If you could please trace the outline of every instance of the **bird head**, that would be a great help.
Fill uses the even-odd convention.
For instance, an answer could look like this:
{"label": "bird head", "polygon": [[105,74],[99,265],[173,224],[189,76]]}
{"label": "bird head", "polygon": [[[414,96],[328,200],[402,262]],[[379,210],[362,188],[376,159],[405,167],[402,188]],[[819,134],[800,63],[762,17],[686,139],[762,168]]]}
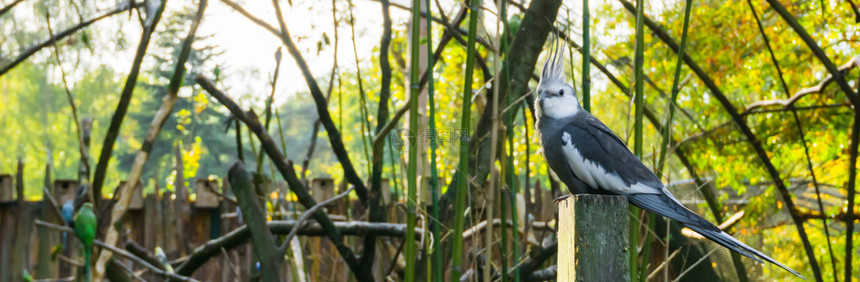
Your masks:
{"label": "bird head", "polygon": [[82,205],[81,209],[93,210],[93,204],[89,202],[86,202]]}
{"label": "bird head", "polygon": [[564,45],[556,35],[555,40],[543,68],[539,84],[536,90],[538,96],[534,106],[539,117],[544,116],[556,119],[572,116],[580,110],[580,107],[575,89],[564,81]]}

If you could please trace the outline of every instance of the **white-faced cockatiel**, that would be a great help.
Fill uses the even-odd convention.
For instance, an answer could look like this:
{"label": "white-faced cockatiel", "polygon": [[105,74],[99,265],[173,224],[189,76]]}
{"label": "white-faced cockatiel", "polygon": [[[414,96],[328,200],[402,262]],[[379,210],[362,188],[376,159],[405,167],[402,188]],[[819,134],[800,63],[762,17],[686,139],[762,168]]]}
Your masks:
{"label": "white-faced cockatiel", "polygon": [[547,163],[551,169],[566,186],[571,194],[605,194],[626,196],[629,203],[655,214],[674,220],[715,242],[735,252],[760,262],[764,260],[774,264],[802,278],[799,273],[734,238],[703,218],[684,207],[665,187],[662,181],[629,150],[626,144],[598,119],[580,106],[575,89],[569,84],[565,82],[563,68],[563,45],[556,39],[554,47],[543,68],[539,84],[535,91],[538,97],[535,102],[536,126],[541,147]]}

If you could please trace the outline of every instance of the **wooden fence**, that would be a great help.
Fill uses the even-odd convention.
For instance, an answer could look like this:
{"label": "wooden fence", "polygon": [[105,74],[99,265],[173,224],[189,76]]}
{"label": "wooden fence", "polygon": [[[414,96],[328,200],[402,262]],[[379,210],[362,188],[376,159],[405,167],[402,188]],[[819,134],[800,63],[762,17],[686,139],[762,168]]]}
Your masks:
{"label": "wooden fence", "polygon": [[[120,248],[127,248],[126,244],[134,244],[152,254],[156,247],[161,247],[174,263],[185,258],[197,248],[243,225],[241,214],[229,188],[215,180],[200,179],[191,181],[193,194],[175,194],[169,191],[142,195],[139,187],[133,198],[121,231]],[[79,243],[74,234],[67,234],[67,246],[57,254],[53,254],[54,248],[61,245],[62,232],[36,224],[37,220],[62,225],[59,213],[46,197],[44,201],[25,201],[17,196],[12,175],[0,175],[0,281],[21,281],[25,269],[36,279],[72,278],[77,270],[75,264],[83,260],[78,250]],[[313,236],[298,236],[300,251],[287,253],[293,258],[287,261],[284,277],[289,281],[347,281],[351,276],[348,267],[325,237]],[[191,277],[203,281],[248,281],[254,277],[255,267],[250,240],[234,248],[224,250],[197,269]],[[553,235],[547,223],[554,218],[556,208],[552,203],[554,197],[549,190],[536,189],[532,200],[525,204],[523,197],[517,197],[521,234],[530,233],[528,241],[538,248],[542,246],[546,236]],[[377,278],[402,271],[405,261],[399,249],[401,239],[381,236],[373,272]],[[305,208],[284,200],[284,195],[288,195],[285,183],[270,184],[267,189],[276,193],[278,205],[268,212],[272,219],[295,219]],[[356,200],[343,199],[326,208],[334,221],[366,220],[364,210]],[[386,188],[387,179],[383,179],[383,204],[389,222],[405,223],[405,213],[395,205],[404,205],[403,195]],[[59,179],[48,185],[54,202],[60,207],[66,200],[73,200],[78,186],[77,181]],[[309,182],[311,193],[318,202],[336,195],[334,191],[347,189],[330,178],[317,178]],[[484,229],[485,221],[465,231],[463,236],[470,237]],[[122,262],[138,273],[145,268],[128,259],[120,258]],[[361,238],[347,236],[344,240],[349,246],[360,246]],[[141,276],[148,281],[163,281],[159,276],[147,271]],[[113,200],[105,199],[98,205],[103,209],[110,208]],[[100,234],[104,234],[108,219],[100,218]],[[529,228],[523,229],[523,221],[530,217]],[[478,242],[466,241],[466,248]],[[97,214],[109,214],[109,211],[97,211]],[[493,225],[502,224],[497,217]],[[471,257],[464,261],[474,264]],[[500,259],[496,253],[493,259]]]}
{"label": "wooden fence", "polygon": [[[194,197],[189,197],[168,191],[142,196],[139,192],[134,196],[121,233],[120,247],[135,243],[151,254],[156,247],[161,247],[170,259],[181,260],[196,248],[241,226],[241,213],[233,200],[225,200],[210,191],[215,190],[229,191],[228,187],[219,188],[218,181],[201,179],[194,182]],[[67,234],[67,246],[57,254],[51,253],[62,243],[62,232],[35,224],[36,219],[55,224],[62,224],[62,220],[52,204],[46,201],[20,201],[11,184],[13,179],[8,175],[0,175],[0,281],[21,281],[25,269],[35,278],[52,279],[73,277],[77,268],[73,264],[83,261],[78,249],[79,243],[74,234]],[[300,270],[298,275],[309,275],[302,281],[342,281],[349,276],[348,269],[324,237],[312,237],[300,236],[299,238],[305,265],[310,271]],[[250,244],[243,244],[238,247],[224,251],[227,255],[216,256],[195,271],[192,277],[201,281],[247,281],[255,276]],[[70,180],[55,180],[50,191],[58,205],[74,198],[77,182]],[[276,217],[287,215],[286,219],[292,219],[292,206],[283,199],[285,185],[275,185],[274,189],[279,192],[284,209],[268,213]],[[322,193],[320,189],[334,189],[333,185],[322,179],[314,182],[318,197],[324,197],[330,192]],[[130,260],[121,257],[122,262],[137,271],[144,269]],[[148,281],[162,281],[157,275],[148,272],[142,277]],[[349,211],[345,207],[351,204],[345,201],[329,211]],[[290,268],[284,270],[291,281],[297,280]],[[111,200],[101,201],[102,206],[111,206]],[[100,220],[100,232],[105,228],[106,221]],[[348,217],[334,215],[343,221]]]}

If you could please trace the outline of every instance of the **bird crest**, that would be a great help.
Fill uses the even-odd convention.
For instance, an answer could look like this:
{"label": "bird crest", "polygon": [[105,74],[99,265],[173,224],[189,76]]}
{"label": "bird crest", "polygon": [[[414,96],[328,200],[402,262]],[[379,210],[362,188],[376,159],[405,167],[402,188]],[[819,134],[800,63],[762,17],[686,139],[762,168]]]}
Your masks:
{"label": "bird crest", "polygon": [[553,33],[555,37],[547,59],[544,65],[541,76],[541,83],[556,82],[564,82],[563,72],[564,52],[563,54],[564,46],[564,42],[561,41],[558,34]]}

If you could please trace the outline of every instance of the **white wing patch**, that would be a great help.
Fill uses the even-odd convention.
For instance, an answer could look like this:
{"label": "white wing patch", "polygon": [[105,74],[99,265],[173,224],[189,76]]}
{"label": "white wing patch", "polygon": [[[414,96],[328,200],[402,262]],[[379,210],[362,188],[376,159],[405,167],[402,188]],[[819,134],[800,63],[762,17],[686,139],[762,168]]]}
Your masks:
{"label": "white wing patch", "polygon": [[607,189],[612,192],[620,194],[657,194],[662,191],[638,182],[628,187],[617,173],[609,173],[600,165],[590,160],[585,160],[581,152],[572,145],[570,133],[564,132],[562,138],[564,142],[562,150],[567,161],[575,176],[585,183],[593,188],[600,189]]}

